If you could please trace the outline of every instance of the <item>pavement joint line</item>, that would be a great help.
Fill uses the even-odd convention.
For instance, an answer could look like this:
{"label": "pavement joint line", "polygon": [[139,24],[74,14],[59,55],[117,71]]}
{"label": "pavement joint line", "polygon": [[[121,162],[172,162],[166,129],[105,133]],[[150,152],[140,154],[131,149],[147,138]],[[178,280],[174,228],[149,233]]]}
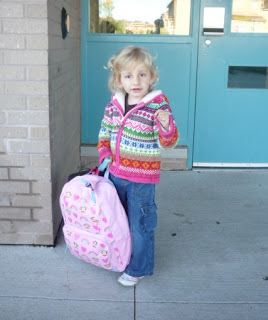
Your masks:
{"label": "pavement joint line", "polygon": [[162,301],[158,300],[150,301],[137,301],[136,299],[132,300],[122,300],[98,299],[76,298],[65,298],[49,297],[27,296],[22,296],[14,295],[16,296],[8,295],[0,295],[0,299],[5,298],[23,299],[44,300],[56,300],[65,301],[63,300],[70,301],[80,301],[91,302],[89,301],[96,302],[117,302],[121,303],[128,302],[133,302],[136,304],[152,304],[159,303],[164,304],[164,303],[168,304],[172,304],[176,303],[181,304],[262,304],[260,305],[268,304],[268,301],[214,301],[179,301],[181,300],[175,301]]}
{"label": "pavement joint line", "polygon": [[136,308],[137,304],[136,299],[136,286],[134,286],[134,291],[133,289],[134,297],[134,308],[133,319],[136,320]]}
{"label": "pavement joint line", "polygon": [[131,300],[126,300],[100,299],[96,299],[78,298],[66,298],[48,297],[28,296],[8,295],[2,296],[4,295],[0,295],[0,299],[8,298],[19,299],[24,299],[43,300],[47,300],[72,301],[80,301],[91,302],[89,301],[96,302],[116,302],[120,303],[131,302],[131,303],[135,301]]}
{"label": "pavement joint line", "polygon": [[268,304],[268,300],[267,302],[263,301],[258,302],[248,301],[240,301],[242,302],[236,301],[238,302],[230,301],[214,301],[216,302],[210,301],[212,302],[206,301],[158,301],[154,300],[156,301],[136,301],[137,304],[176,304],[174,303],[181,304],[202,304],[206,305],[211,304],[224,304],[222,305],[229,304],[262,304],[260,305]]}

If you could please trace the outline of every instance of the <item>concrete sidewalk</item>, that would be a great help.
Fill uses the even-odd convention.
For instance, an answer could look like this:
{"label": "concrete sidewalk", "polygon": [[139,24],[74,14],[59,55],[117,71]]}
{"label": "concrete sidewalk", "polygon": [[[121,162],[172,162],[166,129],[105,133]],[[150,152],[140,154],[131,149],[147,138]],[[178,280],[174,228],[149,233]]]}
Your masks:
{"label": "concrete sidewalk", "polygon": [[65,245],[61,233],[56,247],[0,246],[0,320],[51,320],[55,319],[74,320],[104,320],[108,319],[141,320],[268,320],[268,258],[268,170],[255,170],[247,171],[231,170],[213,171],[205,170],[189,172],[185,171],[169,172],[162,172],[161,184],[157,186],[158,226],[156,232],[156,259],[155,276],[143,279],[136,288],[124,288],[117,283],[118,274],[100,269],[75,258],[65,251]]}

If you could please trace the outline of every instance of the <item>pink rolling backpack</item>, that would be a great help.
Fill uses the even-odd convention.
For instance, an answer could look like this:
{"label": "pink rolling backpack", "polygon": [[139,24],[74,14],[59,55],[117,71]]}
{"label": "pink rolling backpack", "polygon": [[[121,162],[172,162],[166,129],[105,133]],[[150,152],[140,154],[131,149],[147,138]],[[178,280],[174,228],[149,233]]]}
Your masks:
{"label": "pink rolling backpack", "polygon": [[[119,272],[124,271],[129,262],[131,253],[131,239],[127,216],[118,196],[116,189],[110,180],[108,180],[108,169],[104,178],[93,173],[75,177],[64,185],[60,198],[60,204],[64,222],[63,232],[67,246],[72,254],[80,259],[106,269]],[[109,161],[105,159],[99,170],[103,170]]]}

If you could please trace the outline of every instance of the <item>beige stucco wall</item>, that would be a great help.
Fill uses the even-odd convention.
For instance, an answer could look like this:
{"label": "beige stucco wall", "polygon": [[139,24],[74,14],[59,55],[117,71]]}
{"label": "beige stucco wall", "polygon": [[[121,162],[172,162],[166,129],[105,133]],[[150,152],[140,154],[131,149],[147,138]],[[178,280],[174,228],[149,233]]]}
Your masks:
{"label": "beige stucco wall", "polygon": [[[0,135],[0,243],[21,244],[53,244],[61,219],[58,203],[59,194],[67,174],[79,167],[80,121],[80,1],[72,0],[37,0],[33,1],[25,0],[10,1],[2,0],[0,4]],[[64,41],[61,36],[61,9],[64,5],[70,16],[71,26],[70,32]]]}

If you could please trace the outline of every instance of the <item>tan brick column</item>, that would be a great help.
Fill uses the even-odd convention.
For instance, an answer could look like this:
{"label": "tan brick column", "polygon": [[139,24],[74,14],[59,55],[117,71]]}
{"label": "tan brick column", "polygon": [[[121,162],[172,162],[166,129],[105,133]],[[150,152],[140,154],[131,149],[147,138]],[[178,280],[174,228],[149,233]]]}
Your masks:
{"label": "tan brick column", "polygon": [[[35,1],[23,0],[12,1],[4,0],[0,2],[0,243],[21,244],[53,244],[61,219],[59,209],[57,205],[59,194],[66,174],[78,166],[79,153],[69,166],[61,166],[59,162],[65,162],[64,154],[59,154],[67,143],[62,135],[60,141],[55,138],[64,125],[61,121],[60,109],[64,103],[59,97],[59,89],[62,92],[71,90],[65,85],[70,75],[62,64],[61,51],[67,53],[66,45],[70,45],[69,51],[79,52],[80,7],[75,0],[70,1],[55,1],[39,0]],[[72,23],[76,31],[75,37],[79,40],[74,44],[67,40],[63,42],[60,33],[60,14],[62,4],[73,13]],[[78,82],[75,96],[71,103],[76,103],[78,112],[80,112],[80,83]],[[79,148],[80,131],[76,128],[75,137],[72,142]],[[48,62],[53,53],[57,52],[58,60],[54,62]],[[58,50],[52,47],[49,51],[49,37],[53,37],[54,45]],[[78,70],[72,70],[78,80],[80,61],[76,64]],[[61,75],[61,85],[54,91],[51,84],[55,85],[59,83]],[[47,24],[51,23],[50,32]],[[69,103],[65,101],[67,110]],[[67,94],[66,101],[70,99]],[[70,112],[69,117],[74,118]],[[52,5],[54,10],[49,10]],[[80,113],[76,118],[80,119]],[[49,73],[54,75],[49,77]]]}

